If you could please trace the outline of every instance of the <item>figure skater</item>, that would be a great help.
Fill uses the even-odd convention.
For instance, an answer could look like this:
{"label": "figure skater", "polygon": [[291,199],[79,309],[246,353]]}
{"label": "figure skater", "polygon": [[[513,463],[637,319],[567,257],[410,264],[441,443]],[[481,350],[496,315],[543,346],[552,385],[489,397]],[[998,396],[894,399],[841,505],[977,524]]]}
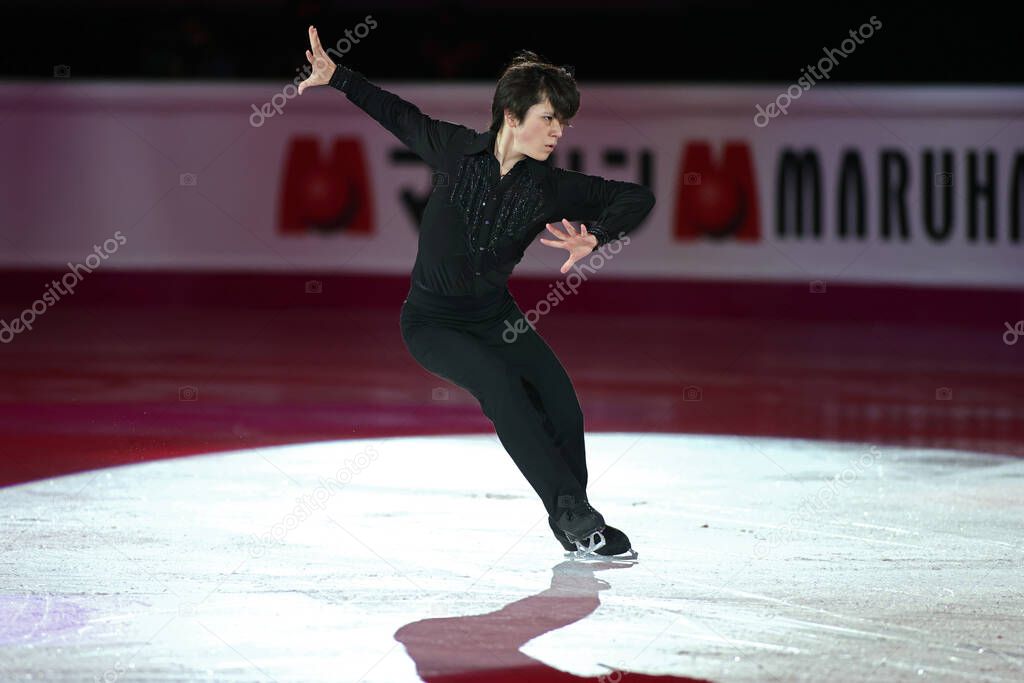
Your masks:
{"label": "figure skater", "polygon": [[[315,27],[310,26],[307,59],[313,69],[297,90],[325,84],[339,90],[433,168],[431,193],[423,213],[409,292],[401,308],[400,327],[405,348],[426,371],[470,391],[493,424],[499,440],[542,501],[554,536],[573,557],[637,557],[625,533],[609,525],[588,501],[583,416],[575,389],[556,355],[530,325],[508,289],[507,280],[527,248],[545,226],[552,236],[540,242],[568,252],[561,274],[596,249],[635,230],[655,205],[654,193],[642,185],[556,168],[549,159],[579,107],[580,97],[572,68],[553,65],[522,49],[500,75],[492,101],[490,129],[484,132],[427,116],[413,104],[369,82],[360,72],[333,62],[321,46]],[[567,217],[580,221],[578,230]]]}

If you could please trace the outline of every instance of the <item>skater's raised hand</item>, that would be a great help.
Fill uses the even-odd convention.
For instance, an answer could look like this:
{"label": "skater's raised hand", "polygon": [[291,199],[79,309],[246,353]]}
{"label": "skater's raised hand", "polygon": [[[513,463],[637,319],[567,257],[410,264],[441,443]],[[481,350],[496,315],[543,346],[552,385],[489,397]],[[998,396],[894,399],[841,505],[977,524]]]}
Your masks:
{"label": "skater's raised hand", "polygon": [[582,222],[578,233],[567,218],[563,218],[562,224],[565,228],[566,232],[554,229],[555,223],[546,223],[547,229],[559,239],[553,240],[541,238],[542,243],[553,247],[566,249],[570,252],[569,259],[562,265],[560,272],[564,274],[571,268],[572,264],[590,254],[597,245],[597,237],[587,231],[585,226]]}
{"label": "skater's raised hand", "polygon": [[321,85],[328,84],[336,68],[336,66],[323,49],[319,41],[315,27],[311,26],[308,28],[311,50],[306,50],[306,58],[313,68],[310,76],[298,85],[298,92],[301,96],[305,88]]}

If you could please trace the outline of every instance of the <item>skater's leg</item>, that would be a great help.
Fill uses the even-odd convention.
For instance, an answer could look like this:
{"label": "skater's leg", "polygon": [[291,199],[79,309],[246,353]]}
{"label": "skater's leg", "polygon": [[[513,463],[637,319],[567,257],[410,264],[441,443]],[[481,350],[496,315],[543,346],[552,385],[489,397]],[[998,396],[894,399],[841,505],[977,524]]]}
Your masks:
{"label": "skater's leg", "polygon": [[[588,478],[583,433],[583,416],[573,390],[573,399],[568,404],[558,403],[551,398],[557,393],[549,389],[547,380],[555,379],[549,375],[540,379],[524,375],[523,380],[527,392],[538,411],[544,415],[544,424],[559,452],[582,487],[586,489]],[[573,401],[575,401],[577,415],[573,416]]]}
{"label": "skater's leg", "polygon": [[[588,479],[584,435],[584,419],[577,394],[567,373],[557,356],[546,342],[531,326],[523,324],[517,328],[518,332],[511,342],[507,334],[495,348],[501,356],[518,369],[527,388],[528,395],[545,417],[545,424],[551,435],[555,446],[585,491]],[[517,307],[517,316],[522,316]]]}
{"label": "skater's leg", "polygon": [[[515,325],[516,316],[522,315],[516,306],[516,314],[508,318],[517,334],[505,334],[499,352],[508,357],[511,363],[519,369],[532,401],[546,417],[545,421],[560,451],[585,490],[587,482],[587,469],[585,453],[583,417],[577,395],[563,366],[549,345],[528,324]],[[632,549],[628,536],[617,528],[605,524],[601,534],[604,545],[596,548],[596,556],[635,559],[637,555]],[[566,550],[574,550],[576,546],[557,525],[554,518],[549,516],[549,527]]]}
{"label": "skater's leg", "polygon": [[403,338],[409,351],[421,366],[433,374],[464,388],[477,398],[485,415],[492,421],[500,441],[524,476],[540,497],[549,515],[555,514],[559,495],[585,496],[585,491],[555,446],[544,424],[544,415],[537,411],[517,368],[485,342],[469,332],[442,326],[420,325],[413,330],[403,330]]}

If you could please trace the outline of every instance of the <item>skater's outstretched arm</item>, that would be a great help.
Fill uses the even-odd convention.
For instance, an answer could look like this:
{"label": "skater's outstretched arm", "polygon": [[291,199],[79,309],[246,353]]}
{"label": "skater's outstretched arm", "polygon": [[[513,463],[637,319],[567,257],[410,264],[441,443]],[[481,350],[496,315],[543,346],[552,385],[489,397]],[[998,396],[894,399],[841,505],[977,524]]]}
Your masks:
{"label": "skater's outstretched arm", "polygon": [[326,84],[345,93],[349,100],[361,108],[433,168],[439,168],[445,150],[456,134],[462,131],[471,132],[469,128],[456,123],[435,119],[422,113],[417,106],[370,82],[360,73],[341,64],[335,64],[321,47],[315,27],[309,26],[310,50],[306,50],[306,56],[313,69],[312,74],[297,87],[300,95],[306,88]]}

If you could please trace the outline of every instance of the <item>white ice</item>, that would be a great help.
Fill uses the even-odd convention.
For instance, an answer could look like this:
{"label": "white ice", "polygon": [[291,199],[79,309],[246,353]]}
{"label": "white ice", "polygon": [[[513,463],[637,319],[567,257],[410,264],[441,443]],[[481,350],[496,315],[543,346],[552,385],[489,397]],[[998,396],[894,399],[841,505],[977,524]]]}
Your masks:
{"label": "white ice", "polygon": [[[0,681],[417,681],[416,664],[394,634],[407,623],[484,614],[545,591],[567,571],[540,502],[493,435],[340,441],[189,457],[95,471],[0,489]],[[520,652],[559,670],[594,676],[616,669],[726,681],[919,680],[1024,681],[1024,581],[1021,531],[1024,461],[981,454],[783,439],[657,434],[588,434],[589,499],[610,523],[626,531],[640,555],[636,565],[594,572],[608,587],[592,593],[601,603],[583,618],[544,632],[557,600],[534,608],[538,627]],[[487,650],[451,637],[432,651],[452,671],[481,666]],[[530,619],[511,622],[507,628],[529,634]]]}

